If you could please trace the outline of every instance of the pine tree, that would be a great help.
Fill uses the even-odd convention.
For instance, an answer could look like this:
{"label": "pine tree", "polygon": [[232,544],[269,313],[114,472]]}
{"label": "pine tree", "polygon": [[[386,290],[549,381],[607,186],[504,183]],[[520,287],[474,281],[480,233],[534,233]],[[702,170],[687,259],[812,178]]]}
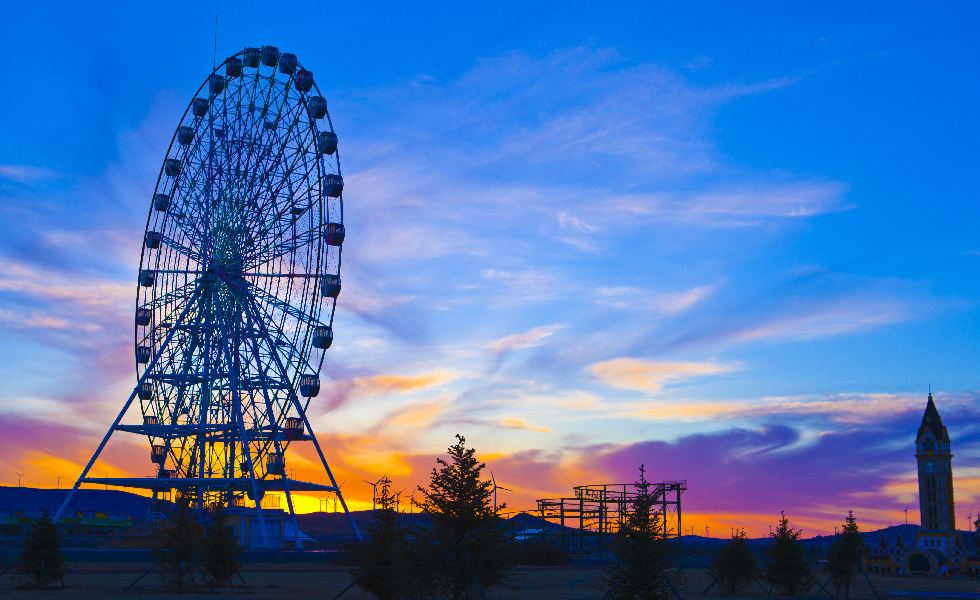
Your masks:
{"label": "pine tree", "polygon": [[839,535],[828,551],[826,571],[831,574],[831,580],[836,589],[836,595],[838,598],[843,587],[845,598],[849,598],[850,587],[857,576],[860,568],[860,563],[866,552],[865,544],[860,532],[852,511],[850,511]]}
{"label": "pine tree", "polygon": [[204,534],[202,553],[202,568],[207,575],[218,586],[228,583],[232,577],[239,572],[241,565],[238,559],[243,549],[234,533],[233,528],[228,525],[223,506],[219,503],[216,510],[212,515],[206,527]]}
{"label": "pine tree", "polygon": [[800,539],[802,531],[795,530],[789,527],[788,520],[782,511],[781,519],[776,531],[771,537],[770,544],[766,550],[767,560],[765,567],[766,580],[769,584],[774,586],[779,593],[789,596],[796,596],[805,594],[812,588],[816,580],[812,563],[807,557],[805,549]]}
{"label": "pine tree", "polygon": [[60,531],[54,523],[50,512],[46,509],[42,509],[42,515],[33,526],[24,541],[18,563],[17,568],[18,573],[26,577],[35,585],[39,587],[61,580],[67,571],[65,559],[60,550],[62,535]]}
{"label": "pine tree", "polygon": [[166,585],[181,591],[188,580],[193,581],[198,553],[202,545],[203,532],[186,504],[179,504],[170,519],[170,525],[160,532],[161,547],[154,549],[154,555],[159,564],[161,577]]}
{"label": "pine tree", "polygon": [[630,505],[625,521],[618,531],[612,547],[613,563],[604,573],[603,584],[607,591],[606,596],[609,600],[666,600],[674,598],[671,581],[678,581],[680,572],[672,567],[676,549],[661,532],[661,515],[654,510],[657,503],[651,489],[651,485],[645,478],[645,467],[640,465],[640,479],[635,483],[636,494]]}
{"label": "pine tree", "polygon": [[365,591],[380,600],[397,600],[404,597],[410,591],[418,573],[416,557],[407,543],[412,534],[409,528],[399,523],[399,515],[396,509],[396,498],[390,491],[391,480],[384,477],[380,482],[379,508],[373,512],[373,523],[365,529],[366,539],[355,551],[356,568],[351,571],[352,580]]}
{"label": "pine tree", "polygon": [[721,548],[712,561],[712,565],[708,572],[711,577],[715,578],[726,594],[732,596],[737,595],[740,588],[749,583],[756,577],[758,570],[755,557],[748,546],[746,533],[744,529],[736,530],[730,542]]}
{"label": "pine tree", "polygon": [[418,487],[423,499],[416,503],[431,520],[431,527],[419,535],[420,572],[426,574],[427,580],[422,584],[433,597],[466,600],[478,597],[478,591],[500,586],[514,588],[509,582],[510,570],[516,561],[516,546],[507,542],[505,526],[492,505],[492,483],[479,478],[486,465],[476,459],[474,449],[465,448],[465,437],[457,435],[457,443],[448,448],[449,460],[437,458],[438,468],[433,468],[428,488]]}

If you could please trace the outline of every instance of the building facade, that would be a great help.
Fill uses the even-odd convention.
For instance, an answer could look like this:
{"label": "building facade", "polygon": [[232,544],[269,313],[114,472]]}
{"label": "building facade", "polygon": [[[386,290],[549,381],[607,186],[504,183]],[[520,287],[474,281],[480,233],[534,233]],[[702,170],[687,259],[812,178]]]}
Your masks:
{"label": "building facade", "polygon": [[961,574],[976,577],[980,566],[980,556],[975,548],[968,551],[964,548],[961,534],[956,530],[950,438],[930,392],[915,442],[920,506],[920,529],[917,533],[914,546],[907,549],[900,539],[894,548],[889,548],[883,539],[866,561],[868,571],[874,573],[899,574],[932,576]]}

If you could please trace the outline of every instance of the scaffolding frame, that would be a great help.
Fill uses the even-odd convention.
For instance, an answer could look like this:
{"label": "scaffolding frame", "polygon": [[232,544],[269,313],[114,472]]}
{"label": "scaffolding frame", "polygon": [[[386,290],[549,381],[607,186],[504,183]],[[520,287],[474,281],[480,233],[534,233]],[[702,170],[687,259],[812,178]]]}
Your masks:
{"label": "scaffolding frame", "polygon": [[[607,549],[613,537],[623,526],[639,493],[635,484],[597,484],[574,486],[574,497],[537,499],[537,516],[553,527],[542,528],[541,536],[553,538],[563,550],[571,552],[603,551]],[[676,538],[680,547],[682,528],[681,496],[688,488],[686,479],[651,484],[648,492],[654,499],[654,509],[651,514],[659,515],[662,539]]]}

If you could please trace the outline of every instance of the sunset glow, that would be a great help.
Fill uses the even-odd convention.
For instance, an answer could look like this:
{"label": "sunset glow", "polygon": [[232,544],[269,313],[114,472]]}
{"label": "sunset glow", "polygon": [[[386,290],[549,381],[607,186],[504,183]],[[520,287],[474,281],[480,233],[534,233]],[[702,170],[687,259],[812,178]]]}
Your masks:
{"label": "sunset glow", "polygon": [[[805,537],[833,532],[851,509],[867,531],[919,519],[914,440],[930,388],[951,436],[958,526],[980,512],[980,317],[977,78],[977,4],[850,6],[847,11],[775,2],[694,7],[636,3],[601,8],[576,2],[425,6],[304,3],[279,11],[261,3],[125,7],[19,3],[6,7],[0,35],[6,56],[18,56],[16,82],[4,89],[0,167],[0,485],[71,486],[134,387],[133,314],[144,227],[159,168],[186,106],[213,65],[246,46],[274,44],[314,66],[340,141],[344,173],[344,286],[310,421],[351,510],[371,509],[372,482],[387,474],[406,500],[460,433],[493,471],[508,511],[535,510],[537,499],[570,496],[575,485],[634,482],[642,463],[652,481],[688,480],[682,508],[685,531],[725,538],[735,526],[758,538],[784,512]],[[115,435],[92,474],[143,478],[153,472],[145,437]],[[291,444],[286,461],[298,480],[325,483],[327,478],[311,444]],[[311,493],[296,498],[299,513],[334,509]],[[136,407],[123,422],[142,419]]]}

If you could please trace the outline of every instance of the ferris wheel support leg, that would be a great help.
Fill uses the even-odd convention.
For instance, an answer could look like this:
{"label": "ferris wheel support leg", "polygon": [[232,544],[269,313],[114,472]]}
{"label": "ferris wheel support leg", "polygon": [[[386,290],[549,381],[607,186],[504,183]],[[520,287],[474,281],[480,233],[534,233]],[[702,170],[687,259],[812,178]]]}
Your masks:
{"label": "ferris wheel support leg", "polygon": [[[53,518],[53,522],[57,523],[73,496],[101,453],[113,433],[137,396],[140,386],[156,364],[160,357],[159,352],[147,366],[130,396],[112,424],[98,447]],[[192,303],[188,303],[188,305],[181,314],[165,340],[160,347],[165,348],[177,330],[176,326],[182,323]]]}
{"label": "ferris wheel support leg", "polygon": [[300,539],[300,534],[289,487],[289,481],[288,477],[284,477],[284,482],[285,494],[291,522],[293,528],[297,549],[303,549],[302,539]]}
{"label": "ferris wheel support leg", "polygon": [[104,448],[112,434],[131,405],[138,393],[139,383],[109,429],[95,452],[61,505],[54,517],[52,522],[57,523],[63,512],[70,502],[74,494],[79,487],[82,481],[87,475]]}
{"label": "ferris wheel support leg", "polygon": [[230,340],[223,310],[221,310],[219,302],[215,304],[218,308],[222,333],[224,340],[224,349],[228,363],[228,372],[237,374],[232,378],[232,392],[235,417],[238,422],[241,439],[242,453],[244,454],[249,472],[249,480],[256,505],[256,514],[259,522],[260,532],[264,544],[268,544],[268,537],[266,524],[261,508],[261,498],[258,493],[258,489],[248,436],[244,424],[239,392],[239,382],[237,376],[238,371],[234,367],[234,356],[228,344]]}
{"label": "ferris wheel support leg", "polygon": [[[290,393],[290,399],[304,423],[307,431],[309,432],[324,468],[334,488],[356,537],[359,541],[363,539],[352,517],[337,483],[327,462],[304,409],[301,405],[295,393]],[[285,368],[273,344],[271,354],[281,375],[288,380],[288,372]],[[254,322],[261,325],[264,336],[271,341],[268,330],[258,318]],[[256,313],[253,317],[257,317],[257,307],[253,304],[249,304],[246,310],[250,309]]]}
{"label": "ferris wheel support leg", "polygon": [[305,412],[300,405],[297,398],[293,396],[292,400],[302,418],[315,446],[324,468],[330,480],[336,491],[336,494],[347,516],[350,525],[356,537],[359,541],[363,539],[358,529],[348,508],[338,485],[327,462]]}

